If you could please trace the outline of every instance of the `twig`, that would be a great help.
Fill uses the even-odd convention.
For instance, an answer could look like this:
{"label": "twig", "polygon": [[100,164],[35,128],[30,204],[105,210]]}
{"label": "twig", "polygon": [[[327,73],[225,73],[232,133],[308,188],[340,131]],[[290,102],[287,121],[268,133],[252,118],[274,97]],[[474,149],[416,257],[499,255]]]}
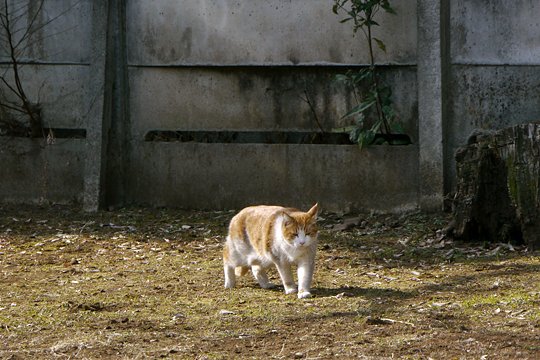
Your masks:
{"label": "twig", "polygon": [[307,89],[304,89],[304,92],[305,98],[301,96],[300,97],[303,101],[307,103],[310,108],[310,109],[314,116],[314,119],[317,125],[321,132],[324,132],[323,128],[320,122],[318,117],[314,106],[308,94]]}
{"label": "twig", "polygon": [[285,340],[282,346],[281,351],[275,356],[280,357],[284,350],[285,348],[286,342]]}

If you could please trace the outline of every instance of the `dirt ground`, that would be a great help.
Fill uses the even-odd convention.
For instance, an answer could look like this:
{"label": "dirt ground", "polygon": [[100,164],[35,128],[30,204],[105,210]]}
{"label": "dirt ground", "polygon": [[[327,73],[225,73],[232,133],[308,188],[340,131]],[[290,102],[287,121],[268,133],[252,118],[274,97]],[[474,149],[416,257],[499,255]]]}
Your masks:
{"label": "dirt ground", "polygon": [[249,274],[240,280],[237,289],[223,289],[221,250],[227,224],[234,212],[191,212],[175,210],[131,209],[90,214],[69,208],[55,206],[44,208],[0,208],[0,359],[148,359],[162,358],[195,359],[320,359],[340,358],[473,359],[540,359],[540,255],[509,244],[462,244],[443,237],[440,230],[448,223],[448,215],[411,214],[399,216],[321,214],[320,219],[320,240],[312,299],[300,300],[279,290],[261,290]]}

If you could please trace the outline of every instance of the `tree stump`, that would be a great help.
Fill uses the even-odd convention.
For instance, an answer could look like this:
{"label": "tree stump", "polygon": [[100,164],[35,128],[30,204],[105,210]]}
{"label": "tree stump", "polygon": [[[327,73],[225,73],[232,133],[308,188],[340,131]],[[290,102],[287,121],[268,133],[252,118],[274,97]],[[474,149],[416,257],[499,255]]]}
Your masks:
{"label": "tree stump", "polygon": [[540,123],[530,123],[515,126],[497,131],[474,132],[466,145],[456,151],[457,181],[456,194],[453,203],[453,237],[470,241],[525,243],[531,250],[540,249]]}

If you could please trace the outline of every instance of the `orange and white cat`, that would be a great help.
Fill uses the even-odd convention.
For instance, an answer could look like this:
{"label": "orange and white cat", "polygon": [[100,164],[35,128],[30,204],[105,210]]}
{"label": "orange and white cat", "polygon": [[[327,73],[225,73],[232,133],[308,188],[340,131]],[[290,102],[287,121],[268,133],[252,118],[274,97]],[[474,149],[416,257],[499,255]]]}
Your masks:
{"label": "orange and white cat", "polygon": [[[308,212],[303,212],[296,209],[277,206],[268,206],[264,205],[248,207],[242,210],[232,218],[223,252],[223,256],[225,280],[225,288],[234,288],[236,281],[236,275],[244,275],[250,266],[255,278],[262,288],[271,288],[276,286],[269,282],[266,271],[272,264],[276,266],[282,281],[286,295],[298,292],[298,298],[306,298],[311,297],[310,289],[314,271],[318,232],[316,221],[319,206],[315,204]],[[297,265],[298,288],[295,284],[292,271],[292,265]]]}

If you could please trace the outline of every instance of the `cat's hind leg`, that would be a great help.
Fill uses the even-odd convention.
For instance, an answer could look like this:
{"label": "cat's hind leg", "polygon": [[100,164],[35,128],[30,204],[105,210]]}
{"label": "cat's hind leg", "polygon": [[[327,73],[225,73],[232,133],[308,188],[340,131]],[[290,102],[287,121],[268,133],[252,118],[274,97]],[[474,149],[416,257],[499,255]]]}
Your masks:
{"label": "cat's hind leg", "polygon": [[235,275],[238,277],[244,276],[249,270],[249,267],[247,266],[239,266],[235,268]]}
{"label": "cat's hind leg", "polygon": [[274,288],[275,286],[274,284],[269,281],[265,268],[259,265],[253,265],[252,268],[252,272],[255,278],[259,284],[262,288],[267,289]]}
{"label": "cat's hind leg", "polygon": [[236,282],[235,269],[235,265],[231,263],[231,256],[228,243],[226,243],[223,250],[223,259],[224,271],[225,285],[224,283],[225,288],[231,288],[235,287]]}
{"label": "cat's hind leg", "polygon": [[225,287],[226,288],[234,288],[236,283],[235,271],[235,267],[226,263],[224,263]]}

